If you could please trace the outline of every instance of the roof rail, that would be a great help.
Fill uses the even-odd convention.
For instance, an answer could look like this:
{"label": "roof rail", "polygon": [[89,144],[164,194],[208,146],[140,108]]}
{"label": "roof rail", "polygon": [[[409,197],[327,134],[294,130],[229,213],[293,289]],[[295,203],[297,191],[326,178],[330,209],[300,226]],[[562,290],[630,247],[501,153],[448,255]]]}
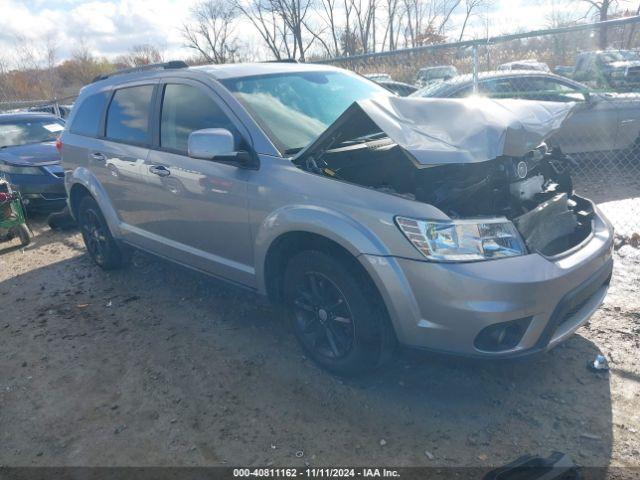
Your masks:
{"label": "roof rail", "polygon": [[188,64],[180,60],[175,61],[170,61],[162,63],[144,65],[135,67],[118,70],[110,73],[99,75],[92,80],[92,83],[110,78],[111,77],[118,75],[156,70],[179,69],[188,68]]}
{"label": "roof rail", "polygon": [[262,62],[265,63],[300,63],[297,59],[291,58],[287,58],[289,59],[282,59],[278,60],[278,59],[273,60],[269,60]]}

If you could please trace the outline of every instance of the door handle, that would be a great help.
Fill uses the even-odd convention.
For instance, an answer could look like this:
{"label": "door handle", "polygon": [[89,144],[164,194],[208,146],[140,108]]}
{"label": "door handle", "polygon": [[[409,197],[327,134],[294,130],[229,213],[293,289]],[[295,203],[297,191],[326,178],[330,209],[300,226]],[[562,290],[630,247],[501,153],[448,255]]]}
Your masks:
{"label": "door handle", "polygon": [[99,152],[93,152],[95,153],[91,153],[90,158],[95,161],[99,161],[103,162],[106,161],[106,156],[103,154]]}
{"label": "door handle", "polygon": [[167,168],[161,165],[157,166],[150,166],[149,169],[150,173],[156,174],[157,175],[161,177],[165,177],[170,175],[172,173]]}

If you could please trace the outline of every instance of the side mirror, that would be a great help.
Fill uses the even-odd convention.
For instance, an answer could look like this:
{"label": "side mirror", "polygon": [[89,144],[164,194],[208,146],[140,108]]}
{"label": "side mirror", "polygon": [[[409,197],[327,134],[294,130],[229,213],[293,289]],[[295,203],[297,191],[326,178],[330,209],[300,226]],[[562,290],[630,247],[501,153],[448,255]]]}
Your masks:
{"label": "side mirror", "polygon": [[188,140],[188,154],[191,158],[207,160],[213,160],[236,164],[241,167],[248,168],[257,168],[257,163],[253,155],[245,151],[237,151],[235,148],[235,141],[233,135],[229,130],[220,128],[212,128],[194,131],[190,134]]}

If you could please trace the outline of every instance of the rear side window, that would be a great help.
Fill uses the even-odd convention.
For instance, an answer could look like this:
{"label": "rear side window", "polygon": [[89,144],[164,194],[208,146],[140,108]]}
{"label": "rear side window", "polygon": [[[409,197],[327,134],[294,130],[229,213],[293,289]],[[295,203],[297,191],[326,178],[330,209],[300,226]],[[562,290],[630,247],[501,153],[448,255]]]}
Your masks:
{"label": "rear side window", "polygon": [[70,132],[74,134],[93,137],[97,136],[102,115],[109,96],[109,92],[103,92],[89,96],[80,104],[70,127]]}
{"label": "rear side window", "polygon": [[150,106],[154,87],[151,85],[123,88],[115,92],[107,113],[106,137],[110,139],[127,143],[146,144],[150,143],[149,130]]}
{"label": "rear side window", "polygon": [[194,131],[209,128],[223,128],[231,131],[237,140],[238,134],[233,124],[212,98],[199,89],[190,85],[168,84],[165,88],[163,100],[161,118],[160,141],[162,147],[167,149],[186,153],[189,134]]}

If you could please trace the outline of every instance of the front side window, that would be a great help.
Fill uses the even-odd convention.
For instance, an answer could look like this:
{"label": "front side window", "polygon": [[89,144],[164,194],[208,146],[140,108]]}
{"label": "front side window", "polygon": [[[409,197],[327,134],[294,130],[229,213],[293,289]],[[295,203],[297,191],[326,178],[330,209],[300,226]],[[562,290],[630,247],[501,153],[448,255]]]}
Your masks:
{"label": "front side window", "polygon": [[189,135],[194,131],[209,128],[222,128],[232,131],[237,139],[239,137],[233,124],[212,98],[196,87],[188,85],[174,84],[168,84],[165,88],[162,106],[160,136],[161,147],[186,154]]}
{"label": "front side window", "polygon": [[107,115],[106,136],[110,139],[127,143],[142,144],[149,144],[149,129],[150,107],[154,87],[150,85],[136,87],[128,87],[116,91],[111,102]]}
{"label": "front side window", "polygon": [[97,135],[103,111],[109,96],[109,92],[101,92],[87,97],[78,108],[70,128],[71,133],[80,135],[93,137]]}
{"label": "front side window", "polygon": [[496,79],[482,82],[478,85],[478,91],[481,95],[485,95],[494,98],[513,98],[514,90],[510,80],[506,79]]}
{"label": "front side window", "polygon": [[0,124],[0,148],[6,147],[49,142],[55,141],[64,128],[64,123],[60,120],[52,118],[34,118],[32,119],[23,119],[12,121],[5,121]]}
{"label": "front side window", "polygon": [[319,72],[299,72],[227,79],[222,82],[249,111],[257,122],[280,149],[286,153],[294,153],[309,144],[329,126],[354,102],[380,95],[388,96],[393,94],[382,87],[357,75],[335,71]]}

